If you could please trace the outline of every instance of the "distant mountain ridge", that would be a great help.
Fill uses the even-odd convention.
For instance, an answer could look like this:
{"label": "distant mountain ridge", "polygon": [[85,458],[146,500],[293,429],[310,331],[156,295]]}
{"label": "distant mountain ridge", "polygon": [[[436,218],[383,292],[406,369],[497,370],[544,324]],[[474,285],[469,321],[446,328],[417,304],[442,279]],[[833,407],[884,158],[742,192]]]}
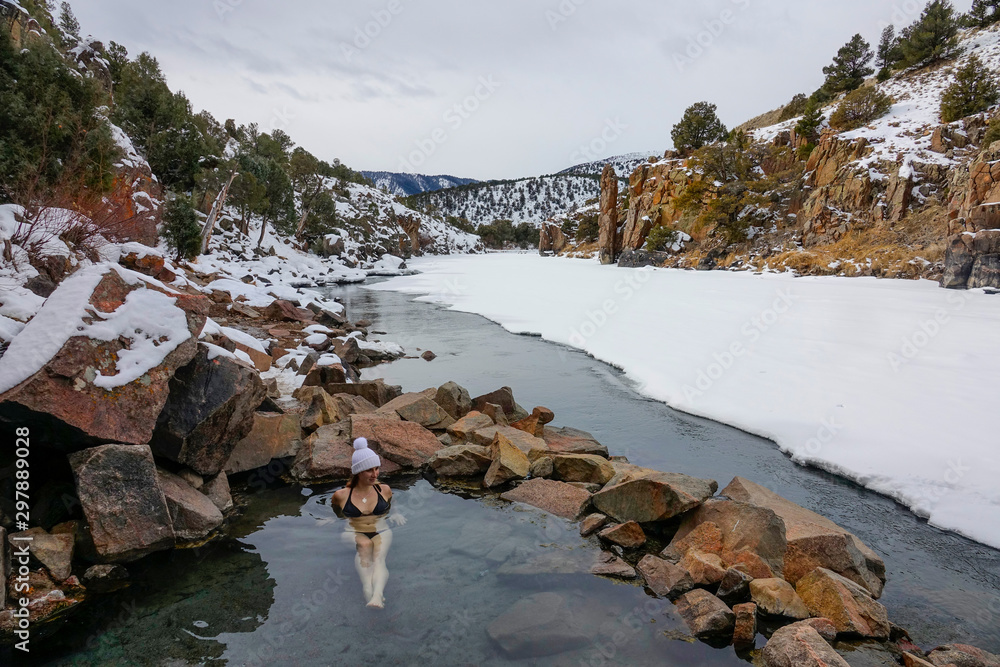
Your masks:
{"label": "distant mountain ridge", "polygon": [[410,196],[425,192],[430,192],[479,182],[477,180],[446,175],[427,175],[377,171],[362,171],[361,173],[375,184],[375,186],[396,196]]}
{"label": "distant mountain ridge", "polygon": [[663,151],[654,151],[649,153],[638,152],[610,157],[573,166],[563,170],[558,174],[579,175],[601,175],[606,164],[612,164],[619,178],[626,179],[640,165],[647,162],[651,156],[659,157]]}

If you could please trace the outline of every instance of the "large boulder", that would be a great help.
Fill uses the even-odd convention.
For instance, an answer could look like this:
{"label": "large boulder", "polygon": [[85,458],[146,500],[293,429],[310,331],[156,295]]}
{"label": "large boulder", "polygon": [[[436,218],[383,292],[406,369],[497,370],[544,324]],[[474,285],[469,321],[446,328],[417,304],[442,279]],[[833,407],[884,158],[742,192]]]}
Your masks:
{"label": "large boulder", "polygon": [[[685,518],[665,553],[681,559],[691,547],[718,555],[729,567],[741,563],[749,566],[754,576],[764,578],[782,575],[784,556],[787,548],[784,523],[772,510],[754,505],[721,498],[710,498]],[[764,568],[753,566],[756,560],[762,561]],[[748,558],[749,553],[755,555],[756,559]]]}
{"label": "large boulder", "polygon": [[850,667],[848,663],[825,641],[814,627],[803,621],[781,628],[774,632],[763,651],[762,656],[764,667]]}
{"label": "large boulder", "polygon": [[463,387],[453,382],[449,382],[439,387],[433,399],[441,407],[454,419],[459,420],[466,416],[472,410],[472,401],[469,392]]}
{"label": "large boulder", "polygon": [[532,414],[521,420],[510,424],[511,427],[517,428],[537,437],[542,437],[544,432],[545,425],[553,421],[555,416],[552,410],[539,406],[533,409]]}
{"label": "large boulder", "polygon": [[590,495],[587,491],[562,482],[544,479],[531,479],[521,484],[516,488],[501,495],[502,499],[513,502],[521,502],[544,510],[557,516],[572,520],[577,519],[586,509],[589,503]]}
{"label": "large boulder", "polygon": [[696,589],[681,596],[676,603],[677,611],[687,624],[693,635],[700,638],[729,637],[733,636],[735,625],[735,615],[725,603],[704,589]]}
{"label": "large boulder", "polygon": [[555,428],[544,425],[541,436],[552,451],[564,454],[577,454],[596,455],[607,459],[609,455],[608,448],[598,442],[590,433],[569,427]]}
{"label": "large boulder", "polygon": [[1000,656],[992,654],[972,646],[961,644],[951,644],[938,647],[931,651],[927,657],[928,662],[937,667],[946,667],[950,665],[957,667],[1000,667]]}
{"label": "large boulder", "polygon": [[750,582],[749,587],[752,600],[757,606],[761,613],[768,616],[782,617],[800,620],[808,619],[811,613],[790,583],[780,578],[770,578],[768,579],[756,579]]}
{"label": "large boulder", "polygon": [[620,522],[633,520],[642,523],[667,520],[697,507],[716,492],[718,486],[715,481],[700,479],[677,473],[659,473],[605,488],[592,498],[597,509]]}
{"label": "large boulder", "polygon": [[278,413],[256,412],[253,416],[252,428],[245,438],[237,443],[224,467],[225,472],[232,474],[253,470],[266,466],[274,459],[294,456],[301,446],[303,437],[299,415],[292,413]]}
{"label": "large boulder", "polygon": [[476,445],[458,445],[445,448],[436,452],[429,462],[429,466],[441,477],[474,477],[485,474],[491,465],[490,448]]}
{"label": "large boulder", "polygon": [[490,447],[491,465],[487,471],[483,483],[488,488],[499,486],[516,479],[524,479],[530,472],[530,462],[527,455],[518,448],[508,439],[504,435],[497,433]]}
{"label": "large boulder", "polygon": [[689,574],[680,567],[661,558],[651,555],[645,555],[635,567],[644,578],[647,587],[656,595],[662,597],[673,598],[689,591],[694,587],[694,583]]}
{"label": "large boulder", "polygon": [[77,492],[97,556],[105,562],[124,562],[136,560],[152,552],[172,548],[176,541],[166,500],[159,484],[152,452],[148,446],[106,445],[89,449],[70,455],[69,460],[76,482]]}
{"label": "large boulder", "polygon": [[573,482],[594,483],[602,486],[612,479],[616,471],[607,459],[599,456],[586,454],[565,454],[552,457],[553,461],[555,478],[567,482]]}
{"label": "large boulder", "polygon": [[520,600],[487,626],[487,634],[497,643],[507,656],[514,659],[527,659],[553,655],[587,645],[590,641],[589,635],[574,623],[572,610],[563,597],[555,593],[539,593]]}
{"label": "large boulder", "polygon": [[176,372],[170,383],[170,396],[160,415],[151,445],[156,454],[186,466],[205,476],[213,476],[219,473],[229,460],[237,443],[249,434],[254,424],[253,414],[266,398],[267,390],[256,370],[235,359],[223,355],[215,356],[212,350],[202,344],[193,362]]}
{"label": "large boulder", "polygon": [[415,393],[408,393],[396,398],[381,407],[377,411],[384,412],[394,411],[405,421],[416,423],[428,429],[443,430],[452,425],[455,421],[442,407],[423,394]]}
{"label": "large boulder", "polygon": [[828,569],[818,568],[797,582],[796,591],[808,609],[812,616],[826,618],[833,622],[839,634],[868,638],[885,639],[889,637],[890,627],[886,609],[872,598],[867,590],[850,580]]}
{"label": "large boulder", "polygon": [[291,473],[298,482],[307,483],[337,479],[350,479],[353,451],[353,447],[348,424],[340,423],[321,427],[306,439],[299,451],[292,466]]}
{"label": "large boulder", "polygon": [[381,378],[370,382],[361,382],[338,384],[328,384],[323,387],[330,395],[347,394],[362,397],[375,406],[379,408],[402,394],[401,387],[393,385],[387,385]]}
{"label": "large boulder", "polygon": [[291,322],[312,323],[315,318],[314,314],[309,310],[301,308],[290,302],[285,300],[275,299],[263,312],[264,317],[271,320],[286,322]]}
{"label": "large boulder", "polygon": [[447,428],[448,434],[457,439],[462,440],[469,440],[473,433],[481,429],[488,428],[494,425],[493,421],[489,416],[477,411],[470,411],[456,421]]}
{"label": "large boulder", "polygon": [[486,394],[476,397],[472,399],[472,408],[477,411],[484,412],[484,407],[488,404],[500,405],[503,410],[508,422],[516,422],[528,417],[528,412],[515,402],[512,389],[509,387],[502,387],[502,388]]}
{"label": "large boulder", "polygon": [[169,383],[177,370],[191,361],[197,351],[197,338],[205,323],[208,300],[178,293],[152,283],[142,275],[114,265],[99,265],[80,269],[58,287],[27,326],[14,338],[0,362],[0,416],[19,423],[38,422],[50,430],[52,417],[73,430],[52,439],[68,450],[99,442],[148,444],[170,390]]}
{"label": "large boulder", "polygon": [[491,444],[497,435],[501,435],[524,453],[533,461],[548,452],[548,448],[544,440],[533,436],[523,431],[508,426],[494,425],[476,430],[468,436],[468,440],[475,444],[487,445]]}
{"label": "large boulder", "polygon": [[627,549],[631,549],[638,548],[645,544],[647,540],[646,536],[640,525],[633,521],[622,524],[617,524],[607,527],[599,533],[599,538]]}
{"label": "large boulder", "polygon": [[782,577],[793,584],[817,568],[826,568],[843,576],[866,588],[876,598],[880,597],[885,583],[885,565],[881,558],[858,538],[825,517],[804,508],[751,481],[737,477],[722,491],[721,495],[771,510],[784,522],[787,546],[784,557]]}
{"label": "large boulder", "polygon": [[166,500],[176,538],[179,541],[195,541],[206,537],[223,523],[223,514],[206,495],[195,489],[182,478],[160,468],[157,472],[159,484]]}
{"label": "large boulder", "polygon": [[355,414],[350,417],[352,439],[363,437],[367,439],[371,448],[382,457],[391,461],[405,469],[423,468],[442,446],[433,433],[416,423],[403,421],[394,413],[390,416],[384,413],[373,414]]}

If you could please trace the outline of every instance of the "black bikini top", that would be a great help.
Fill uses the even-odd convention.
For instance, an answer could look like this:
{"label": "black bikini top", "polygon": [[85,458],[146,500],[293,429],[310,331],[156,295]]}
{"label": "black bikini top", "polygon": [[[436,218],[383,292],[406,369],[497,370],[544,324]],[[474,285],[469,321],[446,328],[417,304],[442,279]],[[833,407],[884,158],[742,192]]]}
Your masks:
{"label": "black bikini top", "polygon": [[353,503],[351,499],[353,492],[352,488],[345,503],[343,510],[344,516],[351,518],[356,518],[364,516],[383,516],[389,512],[391,505],[391,501],[386,501],[381,493],[381,485],[375,485],[377,500],[375,507],[370,514],[365,514]]}

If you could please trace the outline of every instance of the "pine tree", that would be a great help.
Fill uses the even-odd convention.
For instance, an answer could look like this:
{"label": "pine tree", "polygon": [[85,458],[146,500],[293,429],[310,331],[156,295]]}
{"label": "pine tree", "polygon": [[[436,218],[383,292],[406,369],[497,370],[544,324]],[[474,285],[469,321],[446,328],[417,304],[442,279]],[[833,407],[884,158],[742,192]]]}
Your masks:
{"label": "pine tree", "polygon": [[164,212],[162,233],[170,249],[175,250],[177,261],[192,259],[199,253],[201,244],[201,229],[199,225],[196,212],[190,201],[183,197],[178,197],[168,201]]}
{"label": "pine tree", "polygon": [[63,43],[67,46],[74,46],[80,41],[80,25],[74,14],[69,2],[63,1],[61,5],[60,13],[58,23],[60,29],[63,34]]}
{"label": "pine tree", "polygon": [[671,136],[676,150],[690,152],[698,149],[710,143],[722,140],[728,133],[724,125],[716,114],[717,106],[707,102],[698,102],[689,107],[685,112],[682,118],[672,129]]}
{"label": "pine tree", "polygon": [[823,68],[823,73],[827,76],[824,86],[830,93],[849,92],[858,88],[863,84],[866,77],[874,73],[874,69],[868,65],[874,57],[870,44],[858,33],[846,44],[840,48],[831,65]]}
{"label": "pine tree", "polygon": [[969,58],[966,64],[957,71],[955,80],[945,91],[942,97],[941,108],[942,121],[948,123],[985,110],[1000,102],[1000,90],[992,73],[974,53]]}
{"label": "pine tree", "polygon": [[796,134],[806,138],[810,144],[817,138],[819,130],[823,122],[824,118],[820,105],[810,98],[807,102],[804,114],[795,127]]}
{"label": "pine tree", "polygon": [[962,23],[968,27],[987,27],[1000,20],[1000,0],[974,0],[970,11],[962,17]]}
{"label": "pine tree", "polygon": [[924,66],[945,58],[955,55],[958,47],[958,21],[950,0],[933,0],[927,4],[918,20],[908,28],[905,38],[900,43],[903,64],[907,67]]}
{"label": "pine tree", "polygon": [[883,30],[876,55],[876,65],[878,69],[878,77],[881,82],[888,79],[891,74],[893,67],[900,61],[901,57],[899,41],[895,34],[895,30],[893,25],[889,25]]}

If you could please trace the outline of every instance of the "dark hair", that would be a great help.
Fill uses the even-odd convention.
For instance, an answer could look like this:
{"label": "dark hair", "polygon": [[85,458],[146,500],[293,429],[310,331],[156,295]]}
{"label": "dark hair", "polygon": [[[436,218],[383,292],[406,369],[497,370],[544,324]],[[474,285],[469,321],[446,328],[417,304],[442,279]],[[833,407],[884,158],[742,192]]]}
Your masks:
{"label": "dark hair", "polygon": [[345,488],[354,488],[357,484],[358,479],[360,474],[352,474],[349,480],[345,486]]}

